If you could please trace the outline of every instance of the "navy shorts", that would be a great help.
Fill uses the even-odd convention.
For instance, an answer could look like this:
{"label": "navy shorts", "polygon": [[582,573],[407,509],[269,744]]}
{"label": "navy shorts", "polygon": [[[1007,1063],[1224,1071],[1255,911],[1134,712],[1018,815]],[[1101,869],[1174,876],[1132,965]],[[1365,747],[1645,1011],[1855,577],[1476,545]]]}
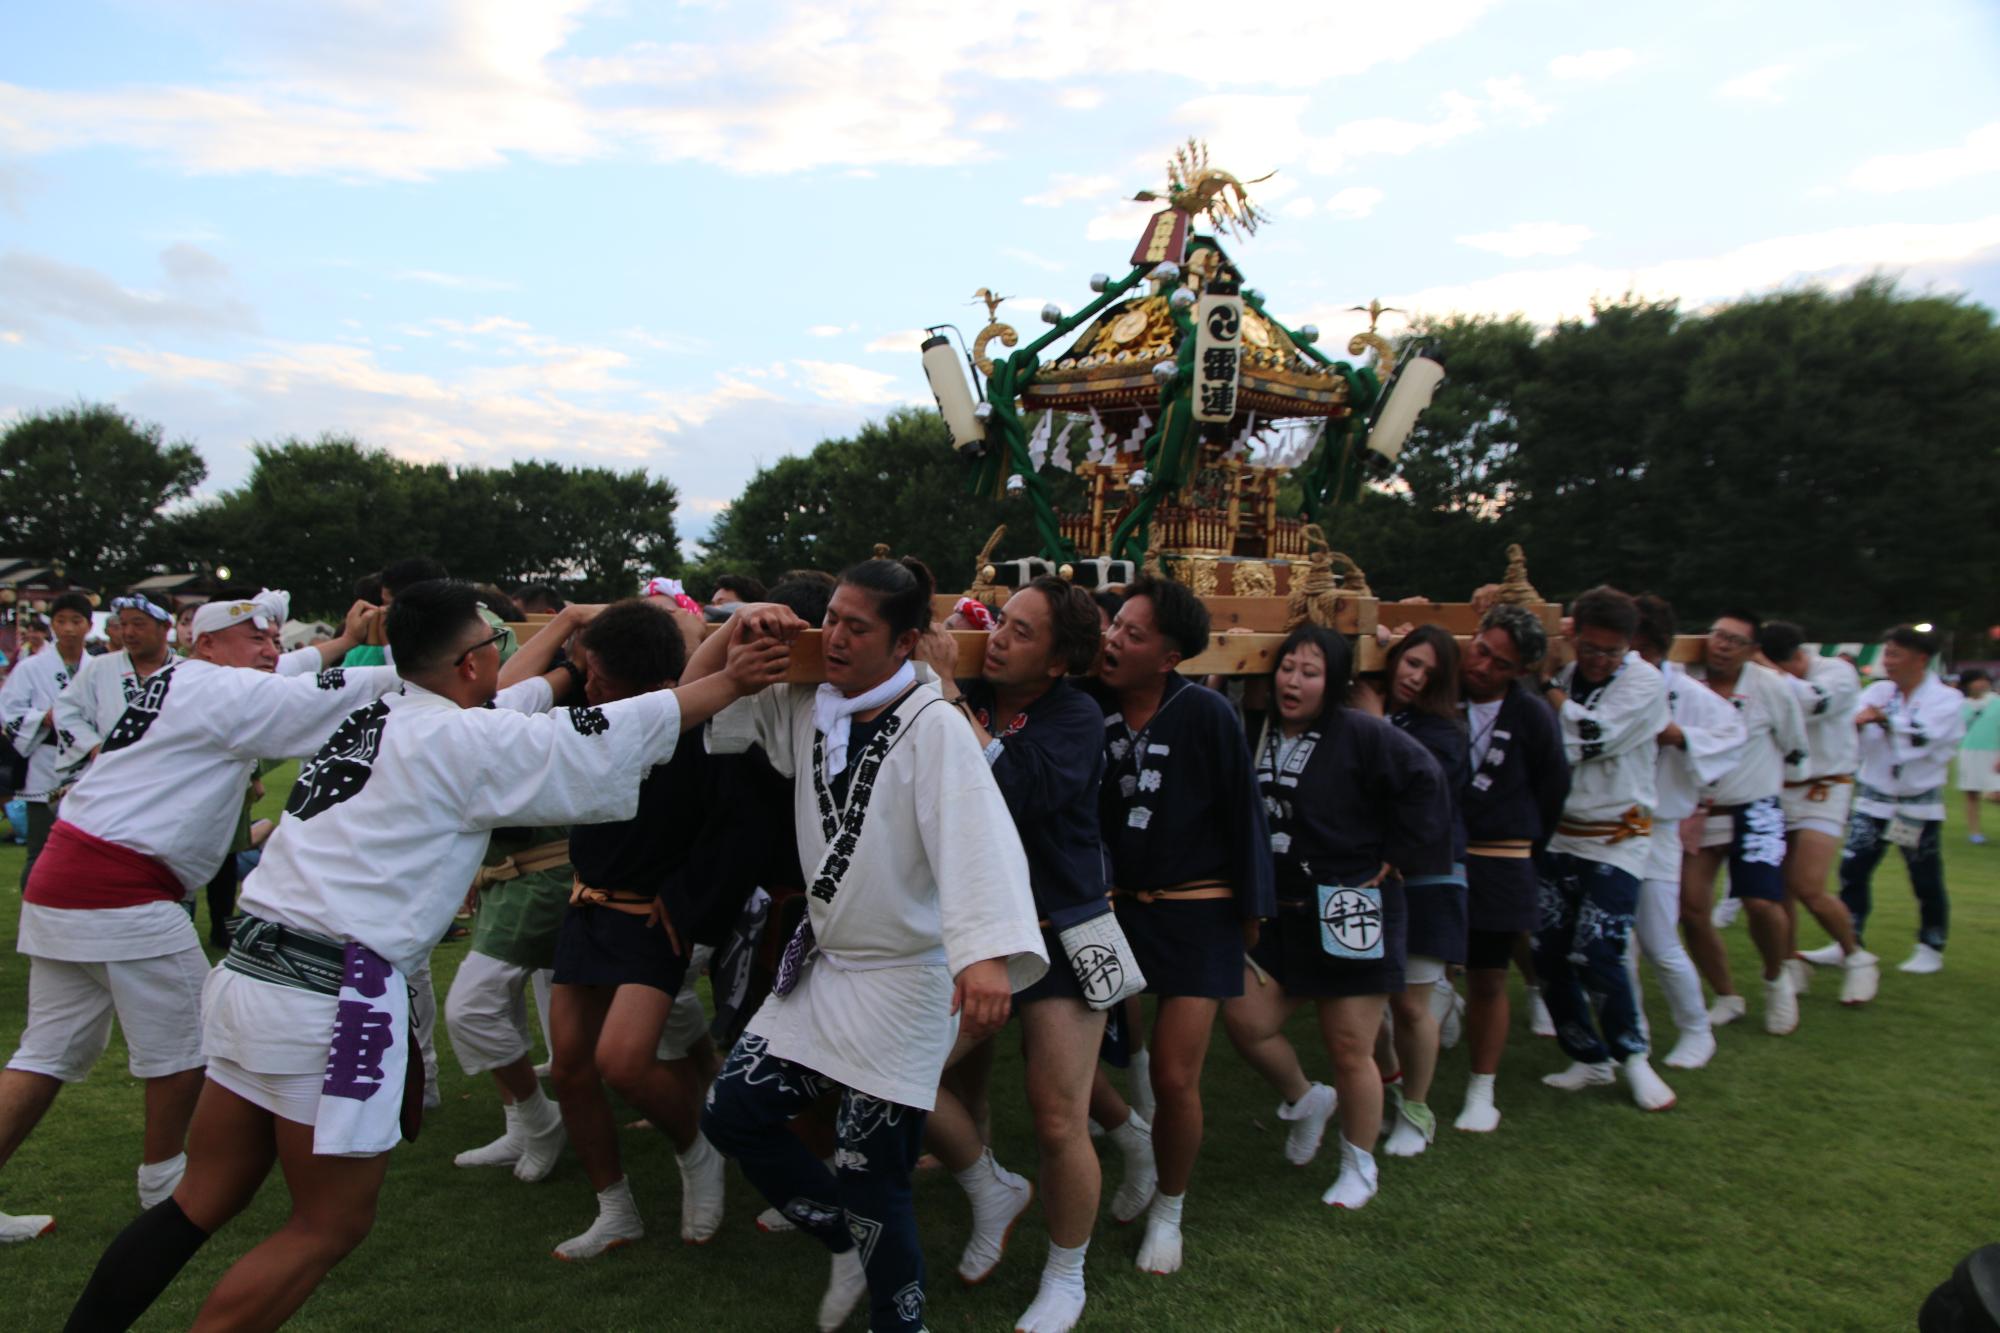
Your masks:
{"label": "navy shorts", "polygon": [[1244,956],[1242,923],[1233,899],[1183,901],[1159,900],[1149,904],[1121,894],[1114,902],[1119,921],[1147,982],[1146,991],[1161,997],[1233,998],[1244,993]]}
{"label": "navy shorts", "polygon": [[1740,806],[1711,808],[1701,843],[1706,850],[1726,846],[1730,897],[1784,902],[1786,893],[1783,865],[1787,849],[1785,815],[1780,797],[1774,795]]}
{"label": "navy shorts", "polygon": [[1337,958],[1328,954],[1322,944],[1317,900],[1279,899],[1277,917],[1263,922],[1257,946],[1250,957],[1293,998],[1334,998],[1399,993],[1405,989],[1407,907],[1404,888],[1392,879],[1381,886],[1382,908],[1381,957],[1366,959]]}
{"label": "navy shorts", "polygon": [[675,954],[665,930],[643,917],[602,906],[572,905],[565,910],[556,943],[552,980],[557,984],[602,986],[647,985],[675,996],[681,990],[691,961],[687,954]]}
{"label": "navy shorts", "polygon": [[1013,1003],[1015,1007],[1050,999],[1072,999],[1082,1002],[1084,997],[1067,953],[1063,948],[1058,932],[1053,927],[1042,927],[1042,934],[1050,965],[1045,974],[1034,983],[1013,995]]}
{"label": "navy shorts", "polygon": [[1499,857],[1468,855],[1466,862],[1468,881],[1468,923],[1472,931],[1499,932],[1513,934],[1533,931],[1539,920],[1537,872],[1533,860],[1527,857]]}
{"label": "navy shorts", "polygon": [[1403,890],[1407,900],[1407,956],[1436,958],[1451,965],[1465,962],[1468,936],[1469,895],[1465,866],[1456,866],[1452,875],[1423,877],[1404,881]]}

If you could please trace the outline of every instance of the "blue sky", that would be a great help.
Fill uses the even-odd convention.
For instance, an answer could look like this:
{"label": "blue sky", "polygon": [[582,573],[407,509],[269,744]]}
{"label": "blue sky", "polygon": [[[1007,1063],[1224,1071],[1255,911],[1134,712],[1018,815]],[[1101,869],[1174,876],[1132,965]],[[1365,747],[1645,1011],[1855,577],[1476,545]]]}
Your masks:
{"label": "blue sky", "polygon": [[684,534],[699,534],[756,468],[905,402],[927,402],[913,331],[940,321],[976,326],[975,287],[1014,295],[1007,314],[1030,337],[1043,301],[1081,305],[1092,271],[1122,271],[1171,148],[1191,134],[1240,177],[1279,173],[1255,193],[1276,220],[1231,251],[1280,315],[1344,340],[1358,302],[1561,318],[1628,289],[1700,304],[1807,280],[1838,284],[1883,269],[1909,284],[2000,304],[2000,7],[1981,0],[1905,0],[1894,12],[1852,3],[1617,5],[1536,0],[1239,7],[1177,0],[965,4],[904,0],[868,5],[335,0],[258,6],[204,1],[32,5],[0,5],[0,416],[85,398],[109,400],[200,445],[216,489],[243,479],[252,442],[339,430],[407,456],[486,464],[527,456],[652,469],[681,487]]}

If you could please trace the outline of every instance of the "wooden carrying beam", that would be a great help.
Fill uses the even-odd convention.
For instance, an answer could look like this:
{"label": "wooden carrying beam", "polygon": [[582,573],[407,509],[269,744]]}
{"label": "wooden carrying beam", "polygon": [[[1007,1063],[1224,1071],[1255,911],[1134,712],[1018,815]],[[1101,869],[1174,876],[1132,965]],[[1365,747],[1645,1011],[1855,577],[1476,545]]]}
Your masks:
{"label": "wooden carrying beam", "polygon": [[[1286,636],[1278,632],[1214,633],[1206,651],[1179,664],[1179,674],[1195,676],[1215,675],[1246,676],[1269,674],[1276,668],[1276,655]],[[803,631],[793,646],[788,683],[819,683],[825,679],[821,630]],[[976,677],[982,670],[987,635],[980,631],[952,631],[958,650],[958,678]],[[1387,653],[1372,633],[1357,637],[1354,669],[1357,673],[1384,670]],[[1678,635],[1669,659],[1681,663],[1701,662],[1706,647],[1706,636]],[[1560,663],[1568,660],[1565,642],[1552,638],[1551,658]],[[524,641],[541,626],[534,624],[513,624],[518,638]],[[1469,636],[1462,634],[1456,636],[1463,646]],[[710,625],[709,632],[726,626]]]}

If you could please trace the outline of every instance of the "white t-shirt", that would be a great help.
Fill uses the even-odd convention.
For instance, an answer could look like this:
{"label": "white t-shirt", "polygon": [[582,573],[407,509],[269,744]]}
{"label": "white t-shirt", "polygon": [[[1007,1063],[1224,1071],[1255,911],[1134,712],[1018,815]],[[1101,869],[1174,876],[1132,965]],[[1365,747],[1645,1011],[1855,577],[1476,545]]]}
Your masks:
{"label": "white t-shirt", "polygon": [[[1015,991],[1035,983],[1049,966],[1017,831],[972,732],[936,692],[933,675],[919,666],[917,691],[900,706],[886,754],[870,774],[870,750],[854,749],[845,823],[830,840],[822,820],[820,792],[831,798],[831,782],[814,782],[813,686],[779,686],[749,701],[738,717],[718,720],[714,749],[740,748],[746,731],[761,743],[777,771],[792,777],[800,860],[807,872],[809,913],[819,950],[790,994],[768,998],[747,1028],[768,1040],[771,1052],[864,1093],[928,1110],[959,1025],[949,1009],[956,975],[972,962],[1002,957]],[[828,844],[859,828],[838,874],[827,860]]]}
{"label": "white t-shirt", "polygon": [[1857,670],[1843,658],[1819,656],[1811,659],[1805,679],[1783,673],[1798,700],[1805,720],[1808,754],[1804,762],[1793,769],[1795,781],[1854,774],[1859,764],[1859,740],[1853,720],[1860,707],[1861,683]]}
{"label": "white t-shirt", "polygon": [[1885,680],[1869,685],[1860,697],[1860,708],[1875,707],[1885,716],[1887,727],[1871,723],[1859,733],[1860,763],[1856,809],[1872,817],[1887,818],[1900,812],[1916,820],[1935,821],[1945,818],[1942,795],[1948,768],[1965,729],[1962,693],[1929,674],[1907,698],[1893,682]]}
{"label": "white t-shirt", "polygon": [[[640,784],[647,770],[671,757],[680,734],[679,701],[667,690],[601,706],[531,714],[523,709],[549,706],[547,684],[533,680],[497,699],[495,709],[467,709],[414,685],[353,713],[302,770],[282,821],[243,888],[241,907],[251,916],[337,940],[363,943],[407,976],[420,967],[444,933],[484,857],[492,828],[504,825],[539,826],[629,820],[637,811]],[[325,1067],[336,999],[272,984],[218,967],[204,991],[204,1051],[262,1073],[310,1073]]]}
{"label": "white t-shirt", "polygon": [[1769,668],[1745,662],[1729,699],[1745,722],[1746,736],[1739,760],[1703,793],[1715,805],[1730,808],[1781,795],[1789,756],[1807,756],[1801,762],[1810,763],[1803,711],[1785,676]]}
{"label": "white t-shirt", "polygon": [[1490,702],[1467,702],[1469,739],[1471,749],[1470,762],[1475,773],[1483,766],[1487,753],[1491,746],[1500,710],[1505,700],[1505,694]]}
{"label": "white t-shirt", "polygon": [[[149,677],[102,741],[97,758],[62,802],[61,819],[82,831],[162,862],[188,893],[209,882],[228,853],[256,760],[310,751],[354,708],[398,684],[393,669],[373,668],[286,679],[267,673],[187,658]],[[72,961],[117,961],[171,954],[198,943],[187,911],[176,902],[156,901],[131,907],[71,909],[24,902],[18,948],[25,954]]]}
{"label": "white t-shirt", "polygon": [[[1657,737],[1669,719],[1666,685],[1660,672],[1635,653],[1628,653],[1610,681],[1585,704],[1572,691],[1574,664],[1558,673],[1555,684],[1569,696],[1557,714],[1572,775],[1562,819],[1596,823],[1617,821],[1634,808],[1649,816],[1656,801]],[[1549,840],[1549,850],[1619,867],[1638,878],[1645,874],[1652,844],[1648,835],[1612,840],[1558,833]]]}
{"label": "white t-shirt", "polygon": [[76,673],[91,661],[86,656],[73,671],[53,645],[17,664],[0,690],[0,727],[17,753],[29,760],[26,783],[18,795],[32,801],[44,800],[59,783],[56,739],[48,724],[48,713]]}

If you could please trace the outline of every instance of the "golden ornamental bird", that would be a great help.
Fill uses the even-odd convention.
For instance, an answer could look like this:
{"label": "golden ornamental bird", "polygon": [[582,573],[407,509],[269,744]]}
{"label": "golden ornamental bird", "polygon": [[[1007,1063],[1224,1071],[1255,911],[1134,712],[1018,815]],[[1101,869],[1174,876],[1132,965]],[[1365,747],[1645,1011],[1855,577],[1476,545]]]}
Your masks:
{"label": "golden ornamental bird", "polygon": [[1271,218],[1252,203],[1248,196],[1247,184],[1258,184],[1273,177],[1274,171],[1246,183],[1230,173],[1208,165],[1206,144],[1191,137],[1185,146],[1178,148],[1168,165],[1169,186],[1165,195],[1144,189],[1132,197],[1138,202],[1167,202],[1172,208],[1192,216],[1205,216],[1218,234],[1254,235],[1258,226]]}

